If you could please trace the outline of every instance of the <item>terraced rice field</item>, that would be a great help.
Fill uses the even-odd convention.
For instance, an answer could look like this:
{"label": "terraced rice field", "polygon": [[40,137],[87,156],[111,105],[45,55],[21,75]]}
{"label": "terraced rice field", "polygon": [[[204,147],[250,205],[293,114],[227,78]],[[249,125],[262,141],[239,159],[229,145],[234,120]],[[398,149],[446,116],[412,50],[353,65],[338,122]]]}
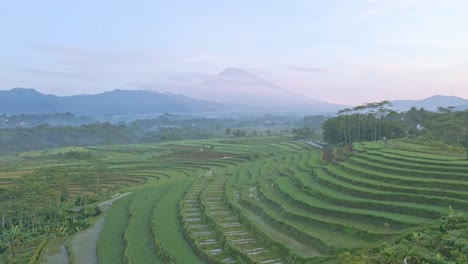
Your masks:
{"label": "terraced rice field", "polygon": [[[131,202],[123,200],[110,212],[123,211],[121,217],[130,219],[128,224],[116,228],[122,239],[117,255],[123,255],[123,263],[142,263],[151,258],[151,263],[335,263],[334,256],[340,252],[365,247],[372,247],[399,237],[404,234],[436,223],[436,219],[447,213],[449,205],[458,210],[468,213],[468,163],[460,157],[435,154],[419,149],[388,147],[375,143],[363,143],[355,147],[359,152],[343,163],[323,164],[319,150],[302,142],[297,142],[286,139],[275,140],[252,141],[248,144],[226,144],[221,141],[213,141],[214,149],[223,154],[195,155],[192,141],[184,145],[190,152],[168,155],[158,163],[140,163],[132,175],[139,177],[153,177],[157,179],[152,194],[155,198],[140,198],[146,191],[135,192],[134,199],[144,214],[132,212]],[[131,258],[131,247],[146,247],[150,254],[138,261]],[[145,222],[137,225],[141,231],[131,229],[135,217],[146,218]],[[153,244],[142,244],[142,238],[152,233]],[[113,231],[103,232],[101,239],[104,245],[108,232],[111,240]],[[136,233],[140,242],[132,242],[130,234]],[[108,262],[103,258],[102,263],[117,263],[110,257]],[[102,249],[102,256],[109,253],[109,249]],[[109,217],[109,226],[113,223]]]}
{"label": "terraced rice field", "polygon": [[[322,162],[320,150],[303,142],[294,141],[288,137],[186,141],[172,143],[88,148],[107,164],[110,176],[101,181],[110,190],[120,188],[134,193],[115,202],[108,212],[99,240],[98,253],[100,263],[336,263],[336,255],[340,252],[366,247],[374,247],[398,238],[407,233],[436,224],[436,219],[447,213],[449,205],[458,211],[468,213],[468,162],[459,156],[433,152],[415,145],[393,143],[389,148],[377,143],[362,143],[355,146],[357,152],[346,161],[329,164]],[[79,161],[69,166],[84,166]],[[7,179],[8,172],[1,172]]]}
{"label": "terraced rice field", "polygon": [[318,150],[296,142],[273,144],[281,150],[274,155],[266,155],[230,168],[220,175],[202,178],[195,182],[181,202],[180,210],[186,235],[196,253],[208,262],[229,263],[271,263],[334,262],[333,256],[341,251],[374,246],[420,228],[436,224],[435,219],[447,214],[449,205],[462,212],[468,212],[468,163],[458,156],[444,156],[414,149],[387,148],[377,143],[365,143],[358,146],[359,153],[345,162],[330,164],[322,164]]}
{"label": "terraced rice field", "polygon": [[[126,188],[134,194],[117,201],[109,211],[104,227],[99,240],[99,263],[203,263],[207,261],[211,261],[209,257],[204,257],[203,252],[192,236],[191,229],[184,221],[193,221],[193,225],[197,225],[196,218],[184,218],[188,215],[194,216],[202,213],[194,212],[185,212],[185,199],[201,181],[212,181],[212,179],[228,179],[224,176],[226,170],[253,159],[255,155],[273,155],[276,150],[275,143],[284,141],[288,138],[266,138],[245,141],[245,145],[239,142],[223,141],[187,141],[176,144],[168,144],[150,149],[140,147],[137,154],[136,150],[116,152],[108,148],[97,148],[105,158],[111,171],[137,179],[143,178],[147,180],[142,186]],[[237,262],[237,253],[241,248],[234,246],[229,251],[223,243],[221,248],[213,248],[212,256],[223,256],[220,251],[231,252],[232,260],[227,257],[219,261]],[[268,251],[259,246],[253,249],[250,255],[258,259],[258,255],[263,254]],[[252,244],[253,240],[232,241],[233,245]],[[213,246],[216,242],[206,238],[200,245]],[[214,227],[219,218],[203,218],[203,221],[210,221]],[[219,188],[218,192],[222,192],[223,185],[213,183],[212,188]],[[203,193],[203,197],[211,194],[216,191],[212,189]],[[128,155],[139,155],[139,158],[134,157],[124,158]],[[214,146],[214,151],[203,146]],[[280,258],[272,258],[268,260],[277,259],[280,263]]]}

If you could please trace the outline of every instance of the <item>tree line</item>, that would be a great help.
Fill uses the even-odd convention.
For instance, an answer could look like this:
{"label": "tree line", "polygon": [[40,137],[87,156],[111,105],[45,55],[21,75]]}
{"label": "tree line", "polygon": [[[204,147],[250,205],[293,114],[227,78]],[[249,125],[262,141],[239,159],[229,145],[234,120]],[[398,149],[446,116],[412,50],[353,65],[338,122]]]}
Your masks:
{"label": "tree line", "polygon": [[380,101],[382,102],[369,103],[352,108],[348,108],[338,111],[337,116],[327,119],[322,126],[322,133],[325,141],[332,144],[342,144],[344,145],[362,141],[372,141],[396,138],[407,137],[420,143],[431,144],[444,144],[462,147],[467,147],[468,117],[468,110],[462,111],[457,111],[452,107],[439,107],[437,112],[432,112],[425,109],[413,107],[406,111],[401,112],[397,112],[390,109],[391,104],[390,101]]}
{"label": "tree line", "polygon": [[[146,143],[190,139],[202,139],[227,136],[240,137],[262,135],[257,131],[248,132],[244,128],[260,127],[267,128],[266,135],[270,136],[275,128],[295,125],[301,123],[300,117],[266,115],[261,117],[211,118],[165,114],[157,117],[148,119],[139,119],[129,123],[123,122],[114,123],[106,122],[97,122],[78,125],[65,125],[67,120],[77,120],[81,118],[65,112],[65,114],[39,115],[23,115],[15,117],[0,115],[0,154],[11,154],[34,150],[38,150],[71,146],[83,146],[125,144]],[[21,127],[11,124],[17,124],[19,120],[28,124]],[[33,127],[29,126],[49,120],[51,124],[41,124]],[[12,126],[2,128],[1,122],[7,122]],[[50,120],[61,120],[60,122],[54,122]],[[311,119],[311,123],[318,121]]]}
{"label": "tree line", "polygon": [[348,108],[338,111],[338,116],[326,120],[322,126],[324,140],[332,144],[352,144],[353,142],[368,141],[375,141],[384,137],[389,138],[394,138],[404,136],[404,127],[398,122],[393,120],[389,120],[385,117],[392,111],[388,108],[390,105],[390,101],[380,101],[382,102],[369,103],[352,108]]}

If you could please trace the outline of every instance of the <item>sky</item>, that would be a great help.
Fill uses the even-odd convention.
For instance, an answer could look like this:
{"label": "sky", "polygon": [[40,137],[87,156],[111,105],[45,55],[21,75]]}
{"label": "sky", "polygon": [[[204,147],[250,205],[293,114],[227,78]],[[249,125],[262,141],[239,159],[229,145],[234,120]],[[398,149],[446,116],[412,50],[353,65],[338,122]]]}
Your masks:
{"label": "sky", "polygon": [[39,91],[58,95],[93,94],[116,89],[141,89],[149,86],[161,87],[188,84],[206,76],[213,75],[229,67],[239,67],[295,93],[328,102],[356,105],[366,102],[390,99],[420,99],[434,95],[452,95],[468,98],[468,1],[464,0],[218,0],[159,0],[39,1],[14,1],[0,0],[0,90],[8,90],[15,87],[34,88]]}

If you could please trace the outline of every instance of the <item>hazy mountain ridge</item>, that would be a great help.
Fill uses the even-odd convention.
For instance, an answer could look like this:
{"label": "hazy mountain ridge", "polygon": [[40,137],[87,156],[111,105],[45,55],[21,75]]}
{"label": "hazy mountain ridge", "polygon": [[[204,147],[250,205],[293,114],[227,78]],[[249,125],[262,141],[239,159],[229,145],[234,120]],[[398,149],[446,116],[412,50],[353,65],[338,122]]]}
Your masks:
{"label": "hazy mountain ridge", "polygon": [[213,112],[221,110],[224,106],[222,104],[190,98],[185,96],[151,91],[140,91],[116,90],[94,95],[87,95],[59,96],[43,94],[33,89],[16,88],[8,91],[0,91],[0,113],[5,114],[40,114],[62,112],[67,112],[91,115],[110,114],[131,114],[154,113],[163,113],[167,112],[176,113],[192,113]]}
{"label": "hazy mountain ridge", "polygon": [[[239,68],[228,68],[214,76],[207,78],[198,88],[202,90],[214,90],[221,89],[226,93],[225,98],[216,100],[225,103],[240,103],[248,105],[253,105],[271,108],[286,109],[303,110],[311,112],[334,112],[343,107],[343,106],[314,99],[301,95],[296,94],[266,80]],[[210,100],[215,100],[213,96]]]}
{"label": "hazy mountain ridge", "polygon": [[[33,89],[17,88],[7,91],[0,91],[0,114],[16,115],[21,114],[41,114],[70,112],[78,114],[94,116],[99,115],[115,115],[124,114],[129,115],[167,113],[218,113],[241,112],[284,112],[323,113],[333,113],[348,106],[329,103],[296,94],[240,68],[227,68],[218,74],[206,77],[198,83],[187,84],[183,86],[170,86],[171,90],[176,92],[159,92],[152,90],[115,90],[92,95],[59,96],[41,93]],[[421,100],[398,100],[392,101],[392,110],[406,111],[412,107],[423,108],[432,111],[437,111],[437,107],[447,107],[452,106],[459,110],[468,109],[468,99],[452,96],[435,95]],[[161,86],[152,89],[168,90]]]}
{"label": "hazy mountain ridge", "polygon": [[464,110],[468,109],[468,99],[460,98],[462,97],[452,96],[435,95],[433,96],[419,100],[398,100],[392,101],[392,106],[391,108],[395,110],[404,111],[408,110],[412,107],[423,108],[427,110],[433,111],[437,111],[437,107],[454,107],[458,110]]}
{"label": "hazy mountain ridge", "polygon": [[[164,86],[152,87],[153,90],[116,90],[93,95],[87,95],[59,96],[43,94],[33,89],[17,88],[7,91],[0,91],[0,114],[40,114],[62,112],[67,112],[90,115],[161,113],[201,113],[216,112],[220,113],[235,112],[287,112],[294,111],[312,113],[333,113],[345,106],[325,102],[309,98],[305,96],[295,94],[277,85],[239,68],[228,68],[215,75],[207,76],[197,83],[189,83],[179,86]],[[165,91],[172,91],[160,93],[154,90]]]}
{"label": "hazy mountain ridge", "polygon": [[[171,91],[175,91],[191,97],[242,107],[249,106],[266,109],[273,111],[290,111],[324,113],[333,113],[347,106],[325,102],[294,93],[267,80],[240,68],[231,67],[225,69],[217,74],[211,75],[204,75],[201,79],[196,82],[176,85],[171,85]],[[161,90],[167,90],[167,87],[157,85],[151,88]],[[317,93],[321,91],[317,88]]]}

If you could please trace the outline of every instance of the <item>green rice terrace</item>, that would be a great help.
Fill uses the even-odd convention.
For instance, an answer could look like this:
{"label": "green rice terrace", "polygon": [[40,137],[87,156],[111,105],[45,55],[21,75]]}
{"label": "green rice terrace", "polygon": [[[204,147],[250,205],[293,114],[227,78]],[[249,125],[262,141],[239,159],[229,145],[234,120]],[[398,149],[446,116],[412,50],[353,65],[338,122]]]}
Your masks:
{"label": "green rice terrace", "polygon": [[[322,160],[321,149],[302,141],[297,141],[290,137],[258,137],[252,138],[179,141],[155,144],[89,147],[22,153],[15,156],[2,156],[0,163],[0,187],[14,186],[22,175],[27,175],[41,167],[60,168],[68,172],[64,180],[72,197],[88,200],[84,208],[100,207],[102,212],[86,216],[92,225],[83,225],[81,232],[45,233],[40,221],[32,222],[36,226],[35,239],[3,237],[4,245],[1,249],[6,263],[100,263],[105,264],[136,263],[367,263],[416,263],[418,252],[408,252],[397,262],[393,262],[387,251],[404,239],[441,228],[440,220],[462,213],[468,214],[468,164],[463,155],[432,151],[422,146],[391,140],[387,147],[378,142],[355,143],[349,158],[343,161],[328,163]],[[467,235],[454,254],[456,262],[443,262],[444,256],[435,251],[423,253],[441,259],[441,263],[467,263],[468,250]],[[18,226],[17,217],[11,215],[3,220],[2,231],[11,232],[8,226]],[[72,151],[87,154],[85,159],[59,158]],[[85,184],[70,178],[86,174],[94,175]],[[65,217],[61,224],[48,227],[55,230],[71,220]],[[25,213],[23,225],[29,221]],[[83,233],[94,227],[94,232]]]}

